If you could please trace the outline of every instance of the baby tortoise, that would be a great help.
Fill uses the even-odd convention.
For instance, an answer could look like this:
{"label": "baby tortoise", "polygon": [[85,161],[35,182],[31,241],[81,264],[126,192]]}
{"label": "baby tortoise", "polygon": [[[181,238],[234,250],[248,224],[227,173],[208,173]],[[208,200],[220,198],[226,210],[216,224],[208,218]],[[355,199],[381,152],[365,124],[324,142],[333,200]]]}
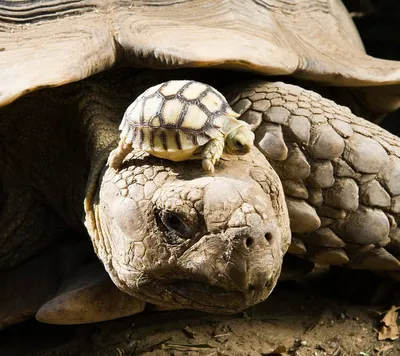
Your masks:
{"label": "baby tortoise", "polygon": [[119,146],[110,154],[109,165],[117,170],[126,156],[134,149],[139,149],[145,151],[154,156],[176,162],[180,161],[201,159],[204,170],[214,173],[214,166],[219,160],[223,152],[238,155],[243,155],[249,152],[253,144],[254,135],[249,126],[246,122],[238,120],[239,115],[232,110],[224,96],[211,86],[192,80],[171,80],[148,89],[129,106],[124,115],[120,128],[121,132]]}

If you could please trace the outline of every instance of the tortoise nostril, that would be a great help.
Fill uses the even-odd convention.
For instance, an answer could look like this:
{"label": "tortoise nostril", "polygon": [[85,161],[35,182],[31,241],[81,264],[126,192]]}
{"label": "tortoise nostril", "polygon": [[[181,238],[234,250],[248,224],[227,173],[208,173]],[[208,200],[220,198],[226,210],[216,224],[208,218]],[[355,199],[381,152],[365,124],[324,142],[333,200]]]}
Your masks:
{"label": "tortoise nostril", "polygon": [[267,242],[271,243],[273,238],[272,234],[269,232],[268,231],[265,235],[265,238]]}
{"label": "tortoise nostril", "polygon": [[252,291],[256,290],[256,287],[252,284],[250,284],[248,288],[250,290],[248,291]]}
{"label": "tortoise nostril", "polygon": [[272,283],[272,281],[269,277],[264,285],[264,289],[271,289]]}
{"label": "tortoise nostril", "polygon": [[248,249],[251,245],[252,245],[254,241],[253,238],[249,237],[245,240],[245,244]]}

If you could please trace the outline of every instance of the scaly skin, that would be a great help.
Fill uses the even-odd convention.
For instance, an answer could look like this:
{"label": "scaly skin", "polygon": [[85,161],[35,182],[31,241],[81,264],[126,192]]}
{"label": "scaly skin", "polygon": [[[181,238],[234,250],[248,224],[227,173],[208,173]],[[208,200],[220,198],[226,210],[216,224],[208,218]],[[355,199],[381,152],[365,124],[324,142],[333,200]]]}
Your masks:
{"label": "scaly skin", "polygon": [[400,230],[397,226],[400,216],[400,139],[383,129],[352,114],[348,108],[340,106],[316,93],[292,85],[259,81],[234,87],[237,94],[231,93],[231,104],[234,110],[241,114],[241,118],[250,124],[256,135],[256,146],[266,155],[282,181],[291,220],[291,227],[294,237],[289,251],[321,264],[331,265],[336,264],[358,269],[400,271]]}
{"label": "scaly skin", "polygon": [[[277,176],[261,155],[254,152],[244,160],[233,159],[224,163],[213,176],[204,174],[196,162],[181,165],[157,160],[144,154],[129,159],[129,164],[116,174],[113,169],[107,169],[101,176],[98,190],[93,202],[93,210],[87,210],[87,225],[97,252],[114,282],[119,288],[139,298],[155,304],[177,307],[193,308],[218,313],[231,313],[265,299],[276,283],[281,267],[282,258],[288,246],[290,235],[283,193]],[[169,219],[175,231],[167,229]],[[181,231],[181,237],[177,234],[175,230]]]}

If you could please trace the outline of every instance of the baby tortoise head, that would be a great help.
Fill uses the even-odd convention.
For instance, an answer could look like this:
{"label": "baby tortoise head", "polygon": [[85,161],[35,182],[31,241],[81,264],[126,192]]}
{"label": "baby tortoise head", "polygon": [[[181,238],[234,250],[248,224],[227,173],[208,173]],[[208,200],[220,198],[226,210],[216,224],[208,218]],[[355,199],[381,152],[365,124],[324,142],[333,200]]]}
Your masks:
{"label": "baby tortoise head", "polygon": [[239,115],[233,111],[223,95],[209,85],[189,80],[173,80],[151,87],[139,96],[128,108],[125,113],[120,128],[121,132],[119,145],[111,154],[109,160],[110,167],[118,170],[124,158],[134,149],[142,150],[154,156],[173,161],[202,160],[203,169],[214,172],[214,166],[219,160],[223,152],[242,155],[248,153],[254,141],[254,135],[251,131],[249,125],[237,119]]}
{"label": "baby tortoise head", "polygon": [[226,136],[225,151],[230,154],[237,155],[243,155],[249,153],[253,145],[255,137],[254,133],[251,130],[249,125],[245,122],[240,122],[240,125],[234,129],[228,134]]}

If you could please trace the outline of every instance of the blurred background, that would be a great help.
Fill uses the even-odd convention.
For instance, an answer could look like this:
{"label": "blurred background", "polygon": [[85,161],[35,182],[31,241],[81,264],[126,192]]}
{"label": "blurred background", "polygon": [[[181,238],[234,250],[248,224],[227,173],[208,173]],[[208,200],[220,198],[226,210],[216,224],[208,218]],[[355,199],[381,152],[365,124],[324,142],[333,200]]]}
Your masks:
{"label": "blurred background", "polygon": [[373,56],[386,59],[400,60],[400,0],[342,0],[349,11],[350,12],[363,40],[367,53]]}
{"label": "blurred background", "polygon": [[[351,14],[363,41],[366,50],[369,55],[380,58],[394,60],[400,60],[400,0],[342,0]],[[382,126],[400,137],[400,110],[397,111],[386,116],[380,124]]]}

